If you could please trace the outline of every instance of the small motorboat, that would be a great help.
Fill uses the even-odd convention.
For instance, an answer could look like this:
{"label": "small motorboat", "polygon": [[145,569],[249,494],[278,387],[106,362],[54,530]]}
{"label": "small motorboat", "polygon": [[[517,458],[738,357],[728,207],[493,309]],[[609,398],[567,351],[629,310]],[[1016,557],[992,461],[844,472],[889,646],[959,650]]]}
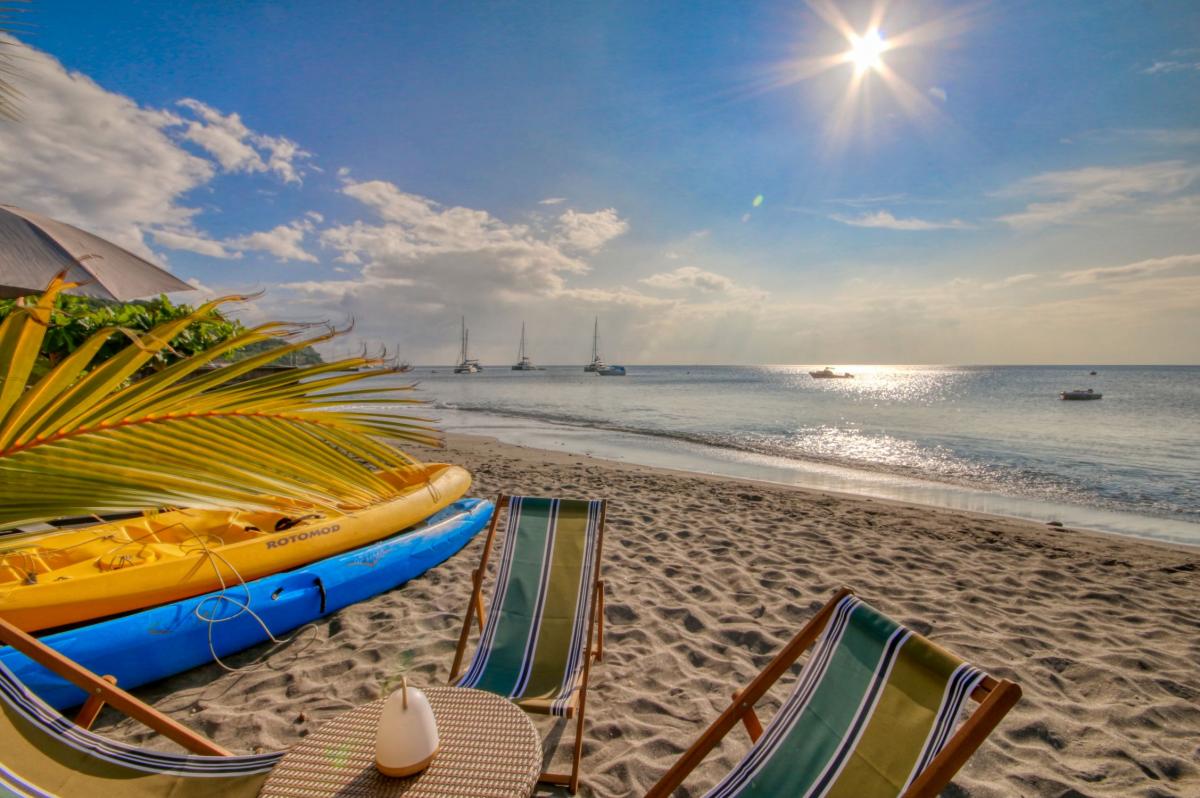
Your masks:
{"label": "small motorboat", "polygon": [[1096,392],[1090,389],[1077,389],[1069,391],[1064,391],[1060,393],[1061,400],[1098,400],[1102,398],[1102,393]]}
{"label": "small motorboat", "polygon": [[626,371],[625,367],[618,365],[611,365],[603,364],[597,367],[596,372],[599,376],[626,376]]}
{"label": "small motorboat", "polygon": [[846,372],[839,374],[835,373],[832,368],[827,366],[823,369],[818,371],[810,371],[809,373],[812,378],[819,379],[843,379],[854,378],[853,374]]}

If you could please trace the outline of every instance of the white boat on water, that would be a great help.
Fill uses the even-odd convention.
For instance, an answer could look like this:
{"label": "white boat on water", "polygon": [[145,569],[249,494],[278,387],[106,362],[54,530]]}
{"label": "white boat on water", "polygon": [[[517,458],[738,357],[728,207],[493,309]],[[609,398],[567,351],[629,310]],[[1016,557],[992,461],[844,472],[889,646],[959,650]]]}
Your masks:
{"label": "white boat on water", "polygon": [[1060,392],[1060,399],[1065,400],[1098,400],[1102,398],[1103,394],[1094,390],[1090,389],[1078,389]]}
{"label": "white boat on water", "polygon": [[527,355],[526,349],[525,325],[523,321],[522,326],[518,362],[510,368],[516,371],[538,371],[543,369],[534,365]]}
{"label": "white boat on water", "polygon": [[590,363],[583,368],[585,372],[595,373],[601,376],[626,376],[626,371],[623,366],[607,364],[602,358],[599,351],[598,324],[598,317],[596,317],[594,324],[592,352],[592,358]]}
{"label": "white boat on water", "polygon": [[461,336],[461,347],[460,360],[454,369],[454,374],[471,374],[478,373],[481,369],[478,360],[469,357],[469,332],[465,325],[465,315],[462,319]]}
{"label": "white boat on water", "polygon": [[596,317],[594,323],[594,328],[592,349],[591,362],[584,367],[584,371],[590,373],[598,372],[602,369],[607,367],[599,354],[598,335],[598,317]]}
{"label": "white boat on water", "polygon": [[839,374],[835,373],[832,368],[828,366],[821,370],[808,372],[813,379],[845,379],[854,378],[853,374],[846,372]]}

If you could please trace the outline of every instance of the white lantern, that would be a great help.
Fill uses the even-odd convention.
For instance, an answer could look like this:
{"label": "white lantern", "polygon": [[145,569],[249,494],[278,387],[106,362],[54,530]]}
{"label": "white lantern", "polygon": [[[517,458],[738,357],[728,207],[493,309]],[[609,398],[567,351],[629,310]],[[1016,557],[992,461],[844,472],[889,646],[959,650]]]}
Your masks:
{"label": "white lantern", "polygon": [[385,775],[395,777],[410,776],[426,768],[433,759],[439,749],[439,738],[433,713],[427,698],[419,689],[408,687],[406,678],[402,678],[401,688],[390,696],[385,703],[379,722],[376,751],[376,768]]}

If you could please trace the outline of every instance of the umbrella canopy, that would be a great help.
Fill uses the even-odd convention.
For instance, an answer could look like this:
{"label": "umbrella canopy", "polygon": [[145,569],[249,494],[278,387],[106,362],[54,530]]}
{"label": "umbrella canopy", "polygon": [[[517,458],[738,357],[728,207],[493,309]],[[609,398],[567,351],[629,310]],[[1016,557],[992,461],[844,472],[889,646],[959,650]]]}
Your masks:
{"label": "umbrella canopy", "polygon": [[56,274],[65,271],[68,281],[87,284],[72,289],[71,293],[105,299],[125,300],[194,288],[161,268],[108,241],[67,224],[10,205],[0,205],[0,297],[8,298],[42,292]]}

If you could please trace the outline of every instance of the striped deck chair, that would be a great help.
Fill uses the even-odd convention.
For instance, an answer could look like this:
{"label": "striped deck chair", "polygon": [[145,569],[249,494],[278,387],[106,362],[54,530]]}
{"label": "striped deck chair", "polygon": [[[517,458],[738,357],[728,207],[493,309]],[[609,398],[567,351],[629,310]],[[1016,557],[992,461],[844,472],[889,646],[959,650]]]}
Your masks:
{"label": "striped deck chair", "polygon": [[[567,786],[573,795],[578,787],[586,697],[591,659],[602,659],[604,588],[599,576],[606,502],[499,496],[478,569],[473,572],[473,593],[468,605],[450,677],[451,684],[489,691],[507,697],[528,712],[577,719],[571,774],[542,773],[540,781]],[[489,615],[484,613],[482,583],[501,511],[508,506],[508,518]],[[480,627],[480,641],[474,656],[462,676],[458,676],[474,615]]]}
{"label": "striped deck chair", "polygon": [[[740,719],[754,743],[741,762],[705,797],[792,796],[796,798],[934,798],[1022,695],[1019,686],[1006,680],[997,681],[870,607],[847,590],[842,588],[746,689],[734,694],[734,702],[646,795],[650,798],[668,797]],[[820,639],[798,678],[795,688],[764,731],[753,709],[755,703],[820,635]],[[968,697],[981,703],[964,722],[957,722]]]}
{"label": "striped deck chair", "polygon": [[[75,722],[64,718],[21,684],[7,667],[0,663],[0,798],[99,798],[109,796],[131,798],[197,798],[220,795],[224,798],[249,798],[256,795],[282,753],[235,756],[150,707],[0,619],[0,639],[93,694]],[[197,754],[163,752],[115,742],[90,732],[87,728],[106,702],[174,740]]]}

